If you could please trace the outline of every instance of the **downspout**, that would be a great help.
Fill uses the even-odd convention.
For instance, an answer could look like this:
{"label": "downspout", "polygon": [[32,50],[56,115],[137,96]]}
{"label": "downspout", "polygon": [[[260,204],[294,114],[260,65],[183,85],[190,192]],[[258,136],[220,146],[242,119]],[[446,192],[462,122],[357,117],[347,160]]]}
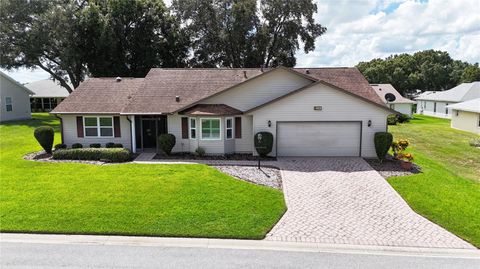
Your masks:
{"label": "downspout", "polygon": [[61,139],[61,143],[64,144],[64,138],[63,123],[63,119],[56,114],[54,114],[55,117],[59,119],[60,123]]}
{"label": "downspout", "polygon": [[133,142],[134,144],[133,138],[133,134],[132,136],[133,131],[132,122],[129,116],[126,117],[130,124],[130,130],[131,146],[131,150],[133,153],[133,145],[134,147]]}

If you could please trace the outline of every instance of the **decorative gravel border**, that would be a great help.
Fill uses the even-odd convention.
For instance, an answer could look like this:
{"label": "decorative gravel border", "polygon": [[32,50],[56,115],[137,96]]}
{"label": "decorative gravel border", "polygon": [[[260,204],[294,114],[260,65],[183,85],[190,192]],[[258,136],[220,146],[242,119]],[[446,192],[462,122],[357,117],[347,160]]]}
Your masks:
{"label": "decorative gravel border", "polygon": [[282,182],[280,169],[271,167],[261,167],[259,170],[257,166],[233,165],[215,165],[210,167],[212,167],[217,169],[222,172],[231,176],[237,179],[249,182],[255,184],[270,187],[275,189],[282,190]]}

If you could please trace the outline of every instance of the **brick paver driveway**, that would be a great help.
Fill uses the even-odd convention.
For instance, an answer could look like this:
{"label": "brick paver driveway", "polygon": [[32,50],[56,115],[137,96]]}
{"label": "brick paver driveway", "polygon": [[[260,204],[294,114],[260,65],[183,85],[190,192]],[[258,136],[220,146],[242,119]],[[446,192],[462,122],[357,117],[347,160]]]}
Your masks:
{"label": "brick paver driveway", "polygon": [[282,168],[283,186],[288,210],[279,222],[267,235],[266,240],[297,241],[310,242],[397,246],[435,247],[456,248],[474,248],[472,246],[444,229],[415,213],[389,184],[361,158],[279,158],[278,165]]}

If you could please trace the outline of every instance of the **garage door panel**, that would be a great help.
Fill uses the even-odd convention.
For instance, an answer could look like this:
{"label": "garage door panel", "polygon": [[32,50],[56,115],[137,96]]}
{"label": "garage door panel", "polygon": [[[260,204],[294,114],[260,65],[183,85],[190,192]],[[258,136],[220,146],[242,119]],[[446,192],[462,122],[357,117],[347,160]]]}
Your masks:
{"label": "garage door panel", "polygon": [[360,140],[360,131],[361,125],[357,122],[290,122],[286,123],[278,123],[277,130],[277,146],[278,156],[359,156]]}

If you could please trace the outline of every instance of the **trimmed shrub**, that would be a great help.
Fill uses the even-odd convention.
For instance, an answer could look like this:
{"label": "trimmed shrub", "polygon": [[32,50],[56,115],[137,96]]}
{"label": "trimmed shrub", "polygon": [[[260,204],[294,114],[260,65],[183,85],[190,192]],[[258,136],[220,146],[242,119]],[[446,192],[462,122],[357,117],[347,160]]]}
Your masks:
{"label": "trimmed shrub", "polygon": [[203,157],[206,153],[204,149],[202,147],[198,147],[195,151],[195,155],[200,156],[198,157]]}
{"label": "trimmed shrub", "polygon": [[261,157],[265,157],[272,151],[273,145],[273,134],[269,132],[260,132],[256,134],[255,133],[254,142],[255,148],[257,152]]}
{"label": "trimmed shrub", "polygon": [[72,145],[72,149],[76,149],[83,148],[83,145],[79,143],[75,143],[73,144]]}
{"label": "trimmed shrub", "polygon": [[113,147],[114,148],[123,148],[123,144],[117,143],[115,143]]}
{"label": "trimmed shrub", "polygon": [[115,144],[116,143],[110,142],[109,142],[105,144],[105,148],[114,148]]}
{"label": "trimmed shrub", "polygon": [[129,149],[111,148],[77,148],[75,149],[67,149],[53,152],[53,159],[62,160],[87,160],[94,161],[117,162],[126,162],[131,160],[133,156]]}
{"label": "trimmed shrub", "polygon": [[398,121],[397,116],[398,115],[392,114],[390,115],[388,115],[387,120],[387,124],[390,125],[396,125]]}
{"label": "trimmed shrub", "polygon": [[480,139],[472,139],[469,141],[469,145],[473,147],[480,147]]}
{"label": "trimmed shrub", "polygon": [[375,146],[376,154],[381,163],[382,162],[383,162],[388,151],[392,144],[393,138],[392,134],[387,132],[376,132],[374,136],[374,142]]}
{"label": "trimmed shrub", "polygon": [[67,145],[65,144],[56,144],[54,147],[55,150],[66,149],[67,149]]}
{"label": "trimmed shrub", "polygon": [[90,144],[90,148],[101,148],[101,144],[97,143],[92,143],[94,144]]}
{"label": "trimmed shrub", "polygon": [[170,155],[172,150],[176,143],[176,139],[174,135],[172,134],[162,134],[158,137],[157,144],[157,150],[161,151],[167,155]]}
{"label": "trimmed shrub", "polygon": [[34,131],[34,136],[41,146],[45,151],[47,153],[51,154],[52,152],[52,148],[54,140],[54,130],[52,127],[48,126],[39,126],[41,127],[37,127]]}
{"label": "trimmed shrub", "polygon": [[398,116],[397,119],[398,123],[405,123],[410,121],[410,117],[409,116],[405,114],[402,114]]}

